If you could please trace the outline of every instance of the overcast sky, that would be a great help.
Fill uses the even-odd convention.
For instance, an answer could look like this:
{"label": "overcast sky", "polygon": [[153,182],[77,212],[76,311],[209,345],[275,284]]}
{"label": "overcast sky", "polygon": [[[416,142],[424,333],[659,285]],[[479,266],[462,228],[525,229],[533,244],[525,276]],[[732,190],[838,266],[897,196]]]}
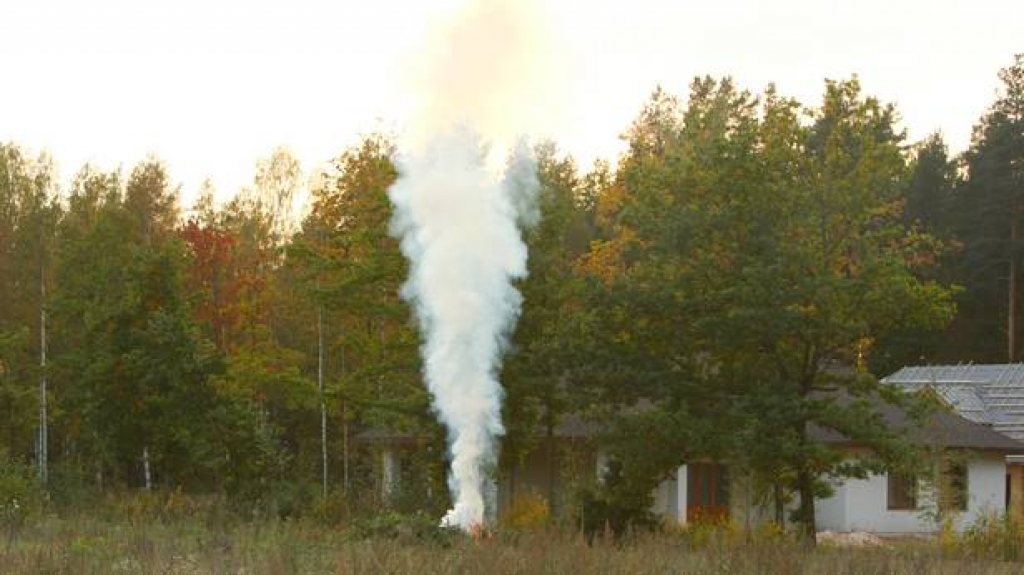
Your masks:
{"label": "overcast sky", "polygon": [[[103,167],[130,166],[151,152],[163,158],[183,188],[186,206],[205,177],[212,177],[222,200],[251,179],[254,162],[280,144],[291,148],[308,168],[337,154],[364,133],[380,129],[405,134],[423,97],[422,68],[436,50],[445,40],[442,31],[465,10],[466,0],[285,1],[163,0],[4,0],[0,7],[0,140],[51,151],[66,179],[87,160]],[[955,152],[967,146],[972,126],[996,94],[998,70],[1024,49],[1024,2],[1017,0],[872,0],[829,2],[821,0],[613,1],[557,0],[533,8],[539,89],[530,94],[523,128],[536,137],[551,137],[586,165],[599,156],[614,159],[623,147],[619,137],[656,84],[681,95],[694,75],[733,75],[742,87],[757,91],[773,80],[782,92],[814,105],[820,97],[824,79],[859,75],[866,92],[897,104],[912,140],[940,129]],[[494,35],[496,45],[470,49],[478,59],[502,52],[501,35]],[[474,42],[485,42],[492,36],[485,29]]]}

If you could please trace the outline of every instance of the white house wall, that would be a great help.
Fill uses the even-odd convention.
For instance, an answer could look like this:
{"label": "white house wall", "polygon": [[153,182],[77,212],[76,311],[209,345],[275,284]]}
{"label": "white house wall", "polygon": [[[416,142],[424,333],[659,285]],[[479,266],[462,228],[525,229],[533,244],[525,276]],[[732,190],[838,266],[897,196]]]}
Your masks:
{"label": "white house wall", "polygon": [[[934,510],[934,495],[928,487],[922,484],[918,492],[918,510],[887,510],[888,484],[886,474],[873,475],[866,479],[848,479],[836,489],[836,493],[831,497],[817,502],[816,511],[819,530],[854,531],[860,530],[881,533],[920,533],[935,532],[937,526],[929,510]],[[968,486],[969,494],[967,510],[957,516],[955,525],[958,530],[963,530],[986,512],[1002,513],[1004,507],[1005,487],[1005,464],[999,455],[979,455],[968,462]]]}
{"label": "white house wall", "polygon": [[[847,479],[842,486],[838,488],[835,504],[828,509],[835,513],[834,518],[838,520],[820,524],[820,529],[840,531],[867,531],[881,533],[916,533],[931,532],[935,530],[935,523],[926,517],[922,509],[908,510],[888,510],[888,480],[886,474],[870,476],[866,479]],[[926,503],[931,499],[919,489],[918,496],[918,504]]]}
{"label": "white house wall", "polygon": [[833,493],[830,497],[817,500],[815,507],[815,514],[818,530],[842,531],[846,531],[847,519],[847,515],[846,511],[848,494],[850,490],[842,484],[833,484]]}
{"label": "white house wall", "polygon": [[959,519],[958,529],[963,530],[985,513],[1003,513],[1005,509],[1006,466],[1004,457],[996,455],[972,460],[968,468],[968,480],[970,496],[967,513]]}
{"label": "white house wall", "polygon": [[686,524],[687,483],[687,467],[684,465],[679,467],[671,477],[661,482],[652,494],[653,503],[651,511],[665,520],[669,524]]}
{"label": "white house wall", "polygon": [[677,503],[676,516],[676,522],[684,526],[687,522],[688,483],[688,469],[686,465],[681,465],[676,472],[676,499]]}
{"label": "white house wall", "polygon": [[[652,511],[656,514],[662,517],[667,521],[678,521],[679,511],[680,507],[678,499],[678,488],[677,477],[672,477],[661,482],[654,492]],[[685,499],[683,502],[685,506]]]}

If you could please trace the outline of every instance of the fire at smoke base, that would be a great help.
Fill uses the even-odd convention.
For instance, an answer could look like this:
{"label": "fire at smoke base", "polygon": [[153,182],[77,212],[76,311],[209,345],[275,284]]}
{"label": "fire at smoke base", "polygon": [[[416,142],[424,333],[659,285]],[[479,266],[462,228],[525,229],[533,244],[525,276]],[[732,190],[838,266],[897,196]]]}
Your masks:
{"label": "fire at smoke base", "polygon": [[497,459],[497,439],[504,433],[500,413],[503,391],[498,379],[501,359],[521,308],[522,298],[511,282],[527,275],[527,249],[520,230],[536,223],[539,216],[535,201],[538,187],[535,162],[528,146],[522,141],[514,150],[501,180],[486,169],[481,139],[473,128],[463,125],[433,136],[418,151],[398,160],[399,178],[387,192],[395,209],[391,232],[401,243],[401,249],[410,263],[410,274],[400,293],[414,308],[423,338],[424,379],[433,399],[433,407],[448,431],[451,462],[449,484],[455,503],[441,523],[468,531],[484,523],[484,484]]}

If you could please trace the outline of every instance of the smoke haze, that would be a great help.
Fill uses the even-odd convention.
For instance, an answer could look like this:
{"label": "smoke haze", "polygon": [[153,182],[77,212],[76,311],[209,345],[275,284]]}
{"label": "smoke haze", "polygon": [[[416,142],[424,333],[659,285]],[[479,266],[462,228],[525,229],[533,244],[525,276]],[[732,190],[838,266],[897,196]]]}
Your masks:
{"label": "smoke haze", "polygon": [[413,88],[418,97],[411,135],[415,143],[421,145],[433,134],[450,129],[453,124],[471,124],[499,153],[512,145],[522,133],[538,134],[558,123],[564,114],[566,62],[560,51],[555,49],[553,17],[539,0],[471,0],[464,3],[450,20],[438,23],[423,50],[412,61]]}
{"label": "smoke haze", "polygon": [[520,230],[538,220],[535,198],[538,186],[534,159],[524,139],[512,148],[503,177],[497,177],[488,169],[486,141],[503,144],[528,126],[529,107],[536,94],[537,71],[545,68],[538,58],[544,48],[532,2],[498,1],[471,2],[428,50],[425,98],[415,127],[412,151],[397,160],[400,177],[388,192],[396,211],[391,228],[410,264],[410,274],[401,295],[414,306],[423,338],[424,377],[436,412],[448,431],[451,462],[449,483],[455,503],[441,523],[469,530],[484,523],[484,485],[497,460],[497,439],[503,432],[500,415],[503,391],[498,380],[501,358],[523,301],[511,282],[526,276],[527,251]]}

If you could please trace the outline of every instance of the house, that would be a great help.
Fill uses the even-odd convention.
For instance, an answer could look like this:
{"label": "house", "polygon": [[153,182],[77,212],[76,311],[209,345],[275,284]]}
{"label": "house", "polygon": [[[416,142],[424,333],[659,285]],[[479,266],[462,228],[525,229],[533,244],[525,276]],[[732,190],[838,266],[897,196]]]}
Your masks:
{"label": "house", "polygon": [[[836,531],[861,530],[882,533],[924,533],[938,530],[938,515],[953,517],[955,528],[963,529],[986,512],[1003,512],[1007,507],[1006,457],[1024,457],[1024,445],[984,424],[942,410],[930,415],[924,427],[912,421],[900,408],[880,402],[877,409],[885,424],[905,431],[916,441],[936,448],[950,457],[944,458],[938,481],[890,474],[873,475],[865,479],[846,479],[833,485],[833,495],[815,502],[818,529]],[[573,482],[598,480],[607,465],[607,458],[593,442],[597,427],[570,414],[547,437],[538,439],[538,447],[497,476],[489,490],[490,520],[503,516],[519,502],[530,496],[543,496],[556,515],[565,508]],[[773,518],[773,498],[743,473],[719,462],[707,460],[682,463],[653,492],[653,511],[669,523],[684,525],[706,517],[725,518],[752,528]],[[373,429],[359,438],[376,446],[380,454],[381,484],[385,497],[395,490],[402,449],[413,443],[410,437]],[[813,439],[855,452],[862,448],[835,431],[818,427],[808,429]]]}
{"label": "house", "polygon": [[[929,392],[961,416],[998,432],[1018,441],[1024,441],[1024,364],[972,364],[905,367],[881,380],[883,383],[898,386],[909,392]],[[1006,458],[1005,488],[1008,509],[1019,518],[1024,518],[1024,454],[1010,453]]]}
{"label": "house", "polygon": [[[855,531],[896,534],[936,532],[941,517],[950,517],[956,530],[962,530],[986,513],[1002,513],[1008,506],[1006,486],[1006,458],[1024,456],[1024,445],[988,427],[950,412],[938,411],[929,415],[923,425],[913,420],[901,408],[878,401],[875,408],[887,426],[906,432],[915,443],[931,447],[943,455],[936,460],[936,477],[909,477],[894,473],[873,474],[864,479],[847,478],[833,482],[831,496],[815,501],[816,522],[819,530],[846,532]],[[725,513],[734,521],[749,526],[763,523],[772,517],[770,499],[739,472],[731,474],[726,466],[710,462],[683,464],[655,490],[654,510],[667,520],[683,524],[705,515],[719,516]],[[808,433],[817,441],[855,452],[863,448],[834,430],[812,426]]]}
{"label": "house", "polygon": [[[1024,455],[1024,445],[984,425],[965,418],[952,411],[937,411],[929,414],[923,423],[910,419],[902,409],[880,401],[875,408],[889,429],[903,430],[914,443],[935,450],[934,472],[926,477],[915,477],[892,473],[875,474],[865,479],[848,478],[834,484],[832,496],[815,502],[818,529],[834,531],[869,531],[877,533],[926,533],[936,531],[942,518],[950,518],[956,530],[961,531],[985,514],[1007,511],[1006,472],[1006,457]],[[833,430],[818,428],[811,431],[818,441],[855,450],[860,448]]]}

